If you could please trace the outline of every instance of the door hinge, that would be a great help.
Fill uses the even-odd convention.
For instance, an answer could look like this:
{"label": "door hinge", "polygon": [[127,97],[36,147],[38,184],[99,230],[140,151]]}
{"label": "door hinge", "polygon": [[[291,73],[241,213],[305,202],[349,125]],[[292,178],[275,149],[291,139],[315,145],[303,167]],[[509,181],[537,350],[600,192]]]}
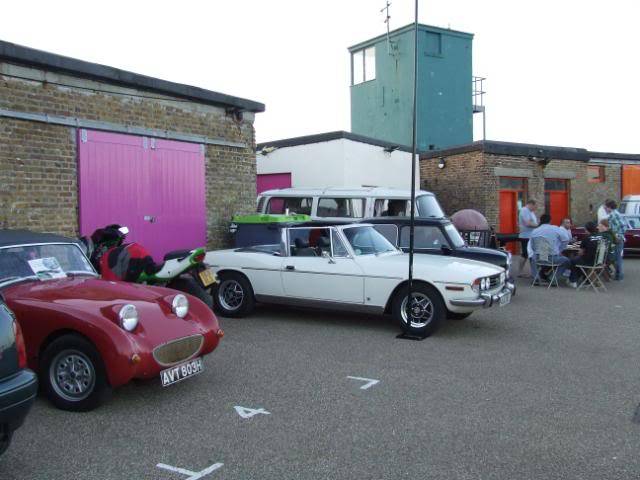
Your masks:
{"label": "door hinge", "polygon": [[150,139],[151,143],[151,149],[155,149],[156,147],[156,139],[154,138],[152,138]]}
{"label": "door hinge", "polygon": [[149,148],[148,147],[148,139],[147,137],[143,137],[143,142],[142,142],[144,150],[145,149]]}
{"label": "door hinge", "polygon": [[85,129],[81,129],[81,141],[82,143],[86,143],[87,141],[87,130]]}

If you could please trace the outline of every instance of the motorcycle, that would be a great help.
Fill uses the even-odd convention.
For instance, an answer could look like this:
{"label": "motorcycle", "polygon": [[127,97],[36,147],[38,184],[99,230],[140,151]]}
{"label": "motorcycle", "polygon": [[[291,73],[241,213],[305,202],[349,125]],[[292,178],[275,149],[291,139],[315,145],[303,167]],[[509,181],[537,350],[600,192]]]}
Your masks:
{"label": "motorcycle", "polygon": [[213,299],[209,291],[217,281],[215,274],[204,262],[206,252],[204,248],[198,248],[191,250],[178,250],[167,253],[160,264],[156,264],[147,250],[137,243],[123,243],[130,230],[125,226],[115,225],[110,225],[104,228],[96,230],[90,237],[82,237],[81,240],[88,258],[102,277],[108,280],[121,280],[137,283],[162,286],[185,292],[198,298],[213,309]]}

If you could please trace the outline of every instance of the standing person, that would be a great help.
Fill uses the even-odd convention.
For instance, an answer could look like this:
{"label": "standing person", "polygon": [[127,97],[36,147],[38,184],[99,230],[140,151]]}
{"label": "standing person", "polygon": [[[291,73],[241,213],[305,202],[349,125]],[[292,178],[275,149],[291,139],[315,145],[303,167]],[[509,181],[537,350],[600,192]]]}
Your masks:
{"label": "standing person", "polygon": [[[562,253],[572,239],[571,234],[564,228],[550,224],[551,219],[550,215],[545,213],[540,218],[540,226],[536,228],[531,232],[530,239],[532,240],[539,237],[545,238],[551,247],[551,255],[550,259],[554,264],[558,265],[556,276],[559,279],[563,278],[564,273],[571,265],[570,259],[562,255]],[[537,252],[533,248],[533,244],[530,244],[529,249],[532,273],[538,272],[535,262]],[[573,286],[569,279],[567,279],[568,285]]]}
{"label": "standing person", "polygon": [[623,254],[625,237],[624,235],[627,229],[626,224],[617,209],[617,203],[613,200],[608,200],[605,204],[605,210],[607,211],[610,230],[615,237],[616,241],[615,259],[616,273],[614,279],[620,281],[624,279],[623,268]]}
{"label": "standing person", "polygon": [[528,244],[531,237],[531,233],[538,225],[538,220],[535,214],[536,206],[536,201],[532,199],[529,199],[519,213],[519,238],[521,245],[521,256],[519,268],[519,277],[526,277],[523,270],[528,258]]}
{"label": "standing person", "polygon": [[597,213],[597,220],[598,224],[601,220],[609,218],[608,217],[608,213],[606,209],[606,204],[614,200],[610,199],[606,199],[604,203],[598,208]]}

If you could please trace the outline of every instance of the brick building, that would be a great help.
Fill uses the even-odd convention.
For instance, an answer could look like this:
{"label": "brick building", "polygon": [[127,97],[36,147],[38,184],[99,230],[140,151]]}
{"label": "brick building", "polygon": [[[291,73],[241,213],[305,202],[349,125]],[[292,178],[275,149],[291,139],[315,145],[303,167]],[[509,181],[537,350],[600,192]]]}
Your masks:
{"label": "brick building", "polygon": [[483,213],[499,233],[517,233],[517,212],[527,198],[533,198],[538,201],[540,214],[544,210],[551,214],[553,223],[559,223],[562,218],[571,217],[578,225],[595,218],[597,208],[607,198],[620,199],[625,194],[640,193],[640,155],[593,152],[584,149],[490,141],[480,141],[459,147],[424,153],[420,156],[421,188],[435,192],[448,215],[465,208],[473,208]]}
{"label": "brick building", "polygon": [[133,223],[150,242],[161,236],[174,236],[163,247],[179,246],[181,233],[192,229],[196,237],[207,241],[209,247],[219,247],[225,243],[226,222],[236,213],[252,212],[255,208],[256,185],[254,114],[265,110],[261,103],[36,50],[0,41],[0,228],[22,228],[76,235],[101,222]]}

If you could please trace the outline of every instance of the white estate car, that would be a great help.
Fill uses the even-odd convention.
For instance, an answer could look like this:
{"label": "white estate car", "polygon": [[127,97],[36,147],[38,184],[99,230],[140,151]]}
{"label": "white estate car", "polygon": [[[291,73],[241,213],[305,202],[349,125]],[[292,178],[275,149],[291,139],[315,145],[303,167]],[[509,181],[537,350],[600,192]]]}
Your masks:
{"label": "white estate car", "polygon": [[478,308],[509,304],[513,286],[506,283],[505,269],[487,263],[447,256],[415,255],[413,292],[410,312],[407,307],[408,289],[408,255],[397,249],[369,224],[353,224],[342,226],[309,226],[282,228],[281,242],[277,244],[207,252],[205,260],[215,271],[220,281],[214,293],[215,308],[224,316],[238,317],[250,314],[256,302],[281,303],[392,314],[406,332],[416,335],[426,336],[434,332],[446,317],[462,319]]}

